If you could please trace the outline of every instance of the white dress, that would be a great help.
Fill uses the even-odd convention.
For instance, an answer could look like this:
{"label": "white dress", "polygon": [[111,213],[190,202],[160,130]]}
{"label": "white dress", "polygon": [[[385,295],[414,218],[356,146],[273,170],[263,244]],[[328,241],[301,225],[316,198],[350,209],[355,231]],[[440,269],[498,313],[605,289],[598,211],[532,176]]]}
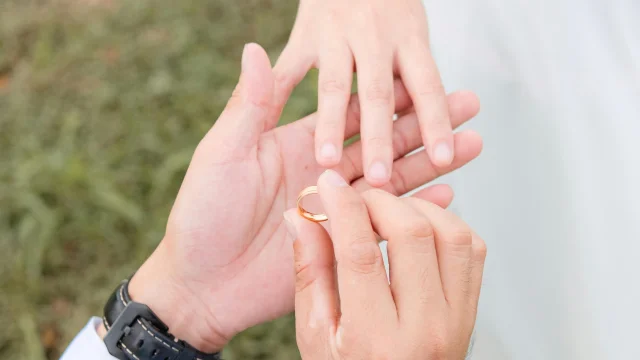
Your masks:
{"label": "white dress", "polygon": [[447,179],[457,193],[452,208],[486,240],[489,249],[472,360],[621,360],[640,359],[640,0],[425,0],[431,31],[432,47],[447,90],[468,89],[478,92],[482,105],[481,115],[468,125],[482,134],[486,147],[478,160]]}

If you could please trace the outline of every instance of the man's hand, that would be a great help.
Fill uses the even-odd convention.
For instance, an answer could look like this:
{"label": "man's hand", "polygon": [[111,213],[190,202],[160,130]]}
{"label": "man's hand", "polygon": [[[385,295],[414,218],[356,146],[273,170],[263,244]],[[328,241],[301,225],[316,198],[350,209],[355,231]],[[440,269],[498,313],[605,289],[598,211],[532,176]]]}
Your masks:
{"label": "man's hand", "polygon": [[342,145],[345,135],[353,72],[357,68],[358,88],[362,110],[362,121],[363,161],[364,176],[370,185],[379,186],[386,184],[392,176],[392,166],[394,162],[392,117],[394,113],[394,75],[401,76],[417,112],[424,143],[432,163],[441,168],[449,167],[454,157],[454,141],[445,92],[433,58],[430,54],[426,14],[421,0],[305,0],[300,2],[297,19],[288,43],[275,66],[276,82],[275,112],[280,113],[292,90],[312,67],[319,68],[319,98],[317,130],[315,134],[315,152],[318,163],[327,167],[338,165],[342,157]]}
{"label": "man's hand", "polygon": [[[315,182],[323,170],[314,159],[313,141],[318,115],[313,115],[286,126],[274,129],[274,78],[267,54],[258,46],[250,43],[244,49],[240,82],[222,115],[197,147],[169,218],[165,236],[156,250],[134,276],[129,289],[133,300],[147,304],[169,327],[172,334],[205,352],[217,351],[235,334],[252,326],[293,311],[295,277],[291,270],[293,262],[292,237],[288,235],[283,222],[283,212],[294,205],[299,191]],[[433,167],[424,151],[405,157],[411,151],[421,146],[416,114],[408,114],[394,123],[393,174],[385,189],[392,194],[403,194],[467,163],[478,155],[482,146],[480,137],[472,131],[459,132],[454,138],[456,156],[450,166],[443,168]],[[341,161],[335,168],[356,190],[363,191],[370,188],[363,179],[362,144],[358,142],[346,148]],[[477,113],[479,105],[473,93],[461,92],[448,96],[453,128],[459,126]],[[441,185],[421,190],[415,196],[447,207],[453,195],[447,186]],[[351,101],[344,133],[347,138],[358,133],[359,125],[358,101]],[[396,106],[398,111],[406,110],[412,104],[402,85],[396,84]]]}
{"label": "man's hand", "polygon": [[[485,243],[465,223],[451,213],[429,202],[415,198],[400,198],[376,189],[359,194],[336,173],[328,169],[318,180],[319,194],[331,224],[331,239],[323,227],[296,216],[295,210],[285,213],[297,238],[294,244],[297,279],[295,301],[297,340],[303,359],[464,359],[474,326],[486,252]],[[376,234],[388,240],[390,285],[387,278]]]}

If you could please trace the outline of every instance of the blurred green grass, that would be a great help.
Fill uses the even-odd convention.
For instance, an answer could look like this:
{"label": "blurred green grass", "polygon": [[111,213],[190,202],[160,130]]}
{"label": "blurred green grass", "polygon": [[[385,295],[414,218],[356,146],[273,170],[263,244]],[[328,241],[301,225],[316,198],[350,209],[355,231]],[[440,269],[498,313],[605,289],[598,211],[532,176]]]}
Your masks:
{"label": "blurred green grass", "polygon": [[[237,80],[241,51],[246,42],[258,42],[266,48],[274,62],[287,40],[298,2],[285,0],[218,0],[214,1],[132,0],[1,0],[0,5],[0,319],[0,358],[16,360],[57,359],[68,343],[92,315],[100,315],[103,303],[116,283],[137,268],[162,237],[168,213],[195,146],[219,115]],[[238,336],[225,351],[226,359],[297,359],[292,316],[254,328]],[[282,121],[292,121],[315,110],[315,80],[308,77],[290,99]]]}

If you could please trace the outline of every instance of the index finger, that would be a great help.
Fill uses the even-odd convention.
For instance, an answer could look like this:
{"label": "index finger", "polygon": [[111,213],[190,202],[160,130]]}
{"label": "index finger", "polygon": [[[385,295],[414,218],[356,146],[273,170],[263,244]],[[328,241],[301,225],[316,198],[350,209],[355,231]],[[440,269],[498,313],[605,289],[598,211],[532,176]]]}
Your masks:
{"label": "index finger", "polygon": [[430,316],[437,314],[446,305],[441,282],[438,260],[436,252],[434,231],[430,219],[402,200],[382,190],[375,189],[364,192],[363,196],[375,230],[382,238],[388,241],[387,245],[390,270],[390,279],[393,296],[396,303],[399,318],[401,322],[412,322],[416,320],[421,324]]}
{"label": "index finger", "polygon": [[435,62],[426,43],[418,40],[418,44],[412,44],[399,49],[398,54],[399,71],[406,87],[413,101],[415,110],[418,116],[425,148],[433,164],[439,167],[445,167],[450,165],[454,157],[453,136],[445,91]]}
{"label": "index finger", "polygon": [[337,266],[338,286],[342,315],[341,322],[346,332],[351,324],[368,328],[380,324],[388,315],[396,319],[395,305],[392,298],[380,248],[373,230],[365,204],[362,198],[355,189],[351,188],[343,178],[335,171],[327,170],[320,177],[318,181],[318,188],[325,212],[330,220],[330,226]]}

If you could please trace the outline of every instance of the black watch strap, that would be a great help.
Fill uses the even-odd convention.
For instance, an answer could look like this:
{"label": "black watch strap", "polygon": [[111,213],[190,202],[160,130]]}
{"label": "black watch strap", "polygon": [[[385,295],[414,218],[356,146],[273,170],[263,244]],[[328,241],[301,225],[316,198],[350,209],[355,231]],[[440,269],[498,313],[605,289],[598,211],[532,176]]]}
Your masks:
{"label": "black watch strap", "polygon": [[116,289],[105,304],[103,322],[107,332],[104,341],[110,354],[120,360],[220,360],[220,353],[208,354],[200,352],[185,342],[175,338],[169,333],[167,327],[151,310],[148,306],[132,301],[128,293],[128,280],[124,280]]}

